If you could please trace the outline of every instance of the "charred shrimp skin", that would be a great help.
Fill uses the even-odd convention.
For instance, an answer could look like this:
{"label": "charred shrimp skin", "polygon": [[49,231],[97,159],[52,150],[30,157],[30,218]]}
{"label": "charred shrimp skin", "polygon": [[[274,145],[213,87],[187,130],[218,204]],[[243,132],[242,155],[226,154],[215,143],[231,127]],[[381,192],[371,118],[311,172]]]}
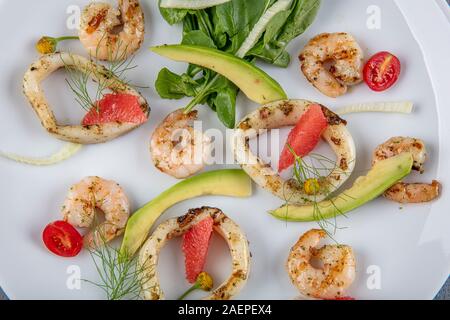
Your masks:
{"label": "charred shrimp skin", "polygon": [[336,166],[328,176],[323,178],[320,183],[323,188],[315,194],[311,195],[304,191],[304,187],[292,179],[286,181],[266,163],[250,150],[250,139],[256,138],[261,131],[288,126],[295,126],[308,107],[316,103],[305,100],[283,100],[268,104],[251,113],[238,124],[233,136],[232,147],[236,160],[247,173],[259,186],[286,201],[297,204],[305,204],[324,200],[331,192],[337,190],[349,177],[355,168],[356,153],[354,141],[346,126],[347,122],[322,105],[323,112],[328,122],[328,128],[322,133],[322,137],[330,146],[336,155]]}
{"label": "charred shrimp skin", "polygon": [[90,248],[99,247],[112,240],[123,233],[130,214],[130,206],[128,198],[120,185],[113,181],[104,179],[99,177],[87,177],[71,187],[65,200],[62,210],[63,219],[74,227],[85,228],[93,227],[95,220],[95,214],[97,209],[101,210],[105,217],[105,221],[99,224],[94,230],[89,232],[84,238],[85,245]]}
{"label": "charred shrimp skin", "polygon": [[[138,0],[118,0],[118,8],[114,8],[109,3],[94,2],[85,7],[82,13],[79,37],[81,42],[91,56],[101,60],[113,61],[126,59],[136,52],[141,46],[144,41],[145,27],[144,14]],[[115,34],[114,30],[118,27],[122,27],[121,31]]]}
{"label": "charred shrimp skin", "polygon": [[[408,152],[412,154],[413,158],[413,169],[422,173],[424,172],[424,165],[428,157],[425,142],[419,139],[410,137],[393,137],[377,147],[374,151],[372,164],[376,164],[375,163],[397,155],[404,152]],[[439,197],[441,186],[439,182],[434,179],[431,184],[425,183],[411,183],[399,182],[393,186],[384,193],[384,197],[390,200],[400,203],[420,203],[429,202]]]}
{"label": "charred shrimp skin", "polygon": [[208,207],[203,207],[196,209],[192,209],[185,215],[181,217],[168,220],[160,224],[141,249],[139,255],[139,259],[140,269],[144,271],[141,279],[143,292],[143,297],[148,300],[163,300],[165,296],[160,284],[157,268],[160,252],[170,239],[181,236],[198,223],[208,217],[214,218],[214,230],[225,239],[229,247],[232,261],[232,271],[231,276],[208,296],[204,300],[227,300],[231,299],[239,293],[245,285],[249,275],[250,269],[250,253],[247,239],[240,227],[223,213],[220,209]]}
{"label": "charred shrimp skin", "polygon": [[[301,70],[310,83],[325,95],[335,98],[345,94],[349,85],[354,85],[362,81],[362,70],[363,52],[359,45],[353,36],[347,33],[342,32],[340,33],[322,33],[311,39],[300,54],[299,59],[301,63]],[[331,60],[332,65],[328,71],[325,64]]]}
{"label": "charred shrimp skin", "polygon": [[150,150],[155,167],[162,172],[178,179],[187,178],[201,171],[205,167],[207,158],[211,150],[211,141],[208,137],[198,130],[194,129],[190,122],[197,121],[198,111],[194,110],[186,114],[181,108],[169,114],[155,130],[150,141]]}
{"label": "charred shrimp skin", "polygon": [[[317,248],[321,240],[327,236],[325,230],[312,229],[301,236],[297,242],[291,249],[287,262],[287,270],[292,282],[303,296],[321,299],[338,299],[345,296],[345,291],[354,281],[356,274],[356,260],[352,248],[345,245],[326,245],[320,248]],[[317,268],[311,265],[311,260],[314,258],[319,259],[323,264],[323,268]]]}
{"label": "charred shrimp skin", "polygon": [[54,72],[61,68],[68,67],[84,73],[87,73],[108,84],[108,88],[115,93],[124,93],[134,95],[138,97],[140,105],[143,111],[148,117],[150,113],[150,108],[144,97],[136,90],[123,82],[118,78],[110,74],[106,68],[80,56],[67,53],[55,53],[40,57],[27,71],[23,80],[23,89],[24,93],[41,122],[42,126],[46,129],[48,133],[61,140],[81,144],[93,144],[106,142],[112,140],[133,130],[142,124],[116,122],[94,125],[85,126],[79,125],[62,125],[58,124],[51,107],[40,84]]}
{"label": "charred shrimp skin", "polygon": [[440,192],[441,186],[439,182],[434,179],[431,184],[423,183],[408,183],[400,182],[396,184],[384,193],[384,197],[390,200],[400,203],[421,203],[428,202],[432,201],[438,197]]}

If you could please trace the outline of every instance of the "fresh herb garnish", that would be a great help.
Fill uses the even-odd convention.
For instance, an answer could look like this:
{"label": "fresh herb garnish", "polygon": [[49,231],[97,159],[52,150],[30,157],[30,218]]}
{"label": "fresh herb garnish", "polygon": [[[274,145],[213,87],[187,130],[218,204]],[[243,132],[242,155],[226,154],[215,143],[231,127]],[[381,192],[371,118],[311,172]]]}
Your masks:
{"label": "fresh herb garnish", "polygon": [[[313,215],[320,228],[326,232],[328,236],[332,239],[336,232],[339,228],[336,220],[339,215],[345,216],[343,212],[336,206],[332,197],[331,197],[336,190],[335,186],[328,182],[325,178],[327,176],[333,171],[340,170],[336,162],[323,155],[312,153],[308,155],[309,161],[297,155],[290,145],[287,146],[294,157],[294,173],[293,177],[298,184],[303,187],[305,193],[313,197],[309,201],[313,208]],[[322,209],[320,205],[324,201],[318,201],[316,196],[319,192],[326,195],[326,198],[335,209],[336,213],[333,220],[325,219],[322,213]],[[350,197],[344,193],[337,196],[340,198]],[[289,199],[286,197],[286,203],[289,203]]]}
{"label": "fresh herb garnish", "polygon": [[[134,56],[126,59],[126,49],[120,50],[121,45],[119,42],[115,53],[108,51],[110,64],[103,65],[99,68],[93,64],[88,70],[79,71],[73,66],[74,58],[70,63],[63,61],[66,71],[69,76],[66,80],[69,87],[75,96],[75,99],[82,108],[89,112],[93,108],[98,108],[98,101],[102,99],[109,91],[109,87],[121,87],[125,85],[143,88],[133,84],[128,80],[125,73],[138,67],[133,64]],[[92,79],[97,85],[92,96],[89,88],[89,84]],[[90,57],[91,61],[94,59]]]}
{"label": "fresh herb garnish", "polygon": [[99,228],[95,228],[90,232],[94,232],[99,235],[99,243],[95,243],[95,247],[88,248],[91,257],[99,276],[100,282],[96,282],[89,280],[83,280],[86,282],[102,289],[105,293],[108,300],[141,300],[142,288],[146,278],[144,277],[145,273],[153,271],[148,269],[147,263],[139,263],[138,258],[122,254],[120,250],[107,242],[103,236],[101,236],[100,231],[93,231]]}

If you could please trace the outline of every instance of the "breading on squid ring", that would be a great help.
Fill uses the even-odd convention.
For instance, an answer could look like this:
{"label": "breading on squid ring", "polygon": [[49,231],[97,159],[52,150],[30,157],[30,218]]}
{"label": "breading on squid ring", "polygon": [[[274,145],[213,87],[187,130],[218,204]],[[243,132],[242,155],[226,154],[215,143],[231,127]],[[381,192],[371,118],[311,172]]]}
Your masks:
{"label": "breading on squid ring", "polygon": [[85,126],[79,125],[59,125],[41,87],[41,82],[54,72],[63,67],[68,67],[89,75],[93,77],[95,81],[101,81],[107,84],[106,87],[115,93],[130,94],[139,97],[139,103],[145,115],[149,116],[150,112],[150,108],[144,97],[137,91],[109,72],[106,68],[80,56],[67,53],[56,53],[43,56],[30,67],[24,77],[23,86],[24,93],[40,120],[44,128],[52,135],[61,140],[79,144],[89,144],[102,143],[116,138],[140,126],[142,124],[114,122],[102,124]]}
{"label": "breading on squid ring", "polygon": [[143,297],[148,300],[161,300],[165,298],[164,293],[161,288],[157,268],[160,252],[169,240],[181,236],[198,223],[208,217],[214,218],[214,230],[224,238],[228,245],[231,253],[232,263],[232,272],[231,276],[208,296],[204,300],[229,300],[239,293],[248,279],[250,267],[250,253],[247,238],[237,224],[225,215],[220,209],[207,207],[197,209],[192,209],[184,216],[166,221],[157,227],[157,228],[140,250],[139,259],[140,270],[143,270],[141,280],[143,292]]}
{"label": "breading on squid ring", "polygon": [[260,134],[261,130],[272,129],[288,126],[295,126],[308,107],[316,103],[304,100],[284,100],[271,103],[261,107],[246,117],[237,126],[233,138],[232,147],[236,160],[253,180],[260,186],[278,197],[291,203],[304,204],[314,201],[319,202],[323,200],[332,192],[338,189],[349,177],[354,170],[356,154],[355,145],[352,137],[346,127],[347,122],[322,105],[323,112],[329,125],[322,134],[322,138],[328,143],[336,155],[336,165],[328,176],[322,178],[319,182],[321,186],[326,186],[313,195],[307,194],[303,186],[293,179],[286,181],[266,163],[251,151],[249,143],[250,139],[255,138]]}

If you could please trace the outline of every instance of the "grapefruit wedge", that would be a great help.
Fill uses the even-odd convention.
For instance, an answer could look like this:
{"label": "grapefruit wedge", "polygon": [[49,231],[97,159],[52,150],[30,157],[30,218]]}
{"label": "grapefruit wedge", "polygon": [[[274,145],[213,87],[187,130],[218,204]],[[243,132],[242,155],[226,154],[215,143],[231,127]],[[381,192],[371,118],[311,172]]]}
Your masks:
{"label": "grapefruit wedge", "polygon": [[185,261],[186,277],[189,283],[195,283],[199,274],[204,271],[209,245],[213,229],[214,220],[210,217],[208,217],[197,224],[186,233],[183,236],[183,242],[182,247],[185,257]]}
{"label": "grapefruit wedge", "polygon": [[86,115],[82,121],[82,125],[92,125],[115,122],[141,124],[147,121],[147,117],[139,103],[139,99],[137,96],[130,94],[116,94],[106,94],[102,99],[97,102],[97,106],[92,108]]}
{"label": "grapefruit wedge", "polygon": [[307,156],[318,144],[323,132],[327,128],[328,123],[321,106],[317,104],[312,104],[308,109],[301,117],[296,125],[292,130],[289,135],[286,143],[280,156],[278,172],[281,172],[293,165],[295,160],[290,147],[294,151],[296,155],[303,157]]}

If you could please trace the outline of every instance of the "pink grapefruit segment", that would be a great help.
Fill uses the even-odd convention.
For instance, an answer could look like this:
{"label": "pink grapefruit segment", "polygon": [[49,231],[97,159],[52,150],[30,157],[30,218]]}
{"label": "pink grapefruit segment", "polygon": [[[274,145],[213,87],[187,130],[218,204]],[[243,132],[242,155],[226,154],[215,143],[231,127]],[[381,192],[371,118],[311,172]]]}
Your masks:
{"label": "pink grapefruit segment", "polygon": [[209,217],[200,222],[183,235],[183,242],[182,247],[185,257],[185,261],[186,277],[189,283],[195,283],[199,274],[204,271],[209,245],[213,229],[214,220],[210,217]]}
{"label": "pink grapefruit segment", "polygon": [[86,115],[82,121],[82,125],[91,125],[109,123],[113,122],[132,123],[140,124],[147,121],[147,117],[141,107],[137,96],[129,94],[106,94],[102,99],[97,102],[97,107],[93,107]]}
{"label": "pink grapefruit segment", "polygon": [[323,113],[321,105],[313,104],[308,109],[302,116],[295,127],[292,130],[289,135],[279,160],[279,166],[278,171],[281,172],[294,164],[294,156],[290,150],[289,146],[293,149],[298,156],[303,157],[307,155],[316,147],[319,142],[321,135],[328,125],[327,119]]}

